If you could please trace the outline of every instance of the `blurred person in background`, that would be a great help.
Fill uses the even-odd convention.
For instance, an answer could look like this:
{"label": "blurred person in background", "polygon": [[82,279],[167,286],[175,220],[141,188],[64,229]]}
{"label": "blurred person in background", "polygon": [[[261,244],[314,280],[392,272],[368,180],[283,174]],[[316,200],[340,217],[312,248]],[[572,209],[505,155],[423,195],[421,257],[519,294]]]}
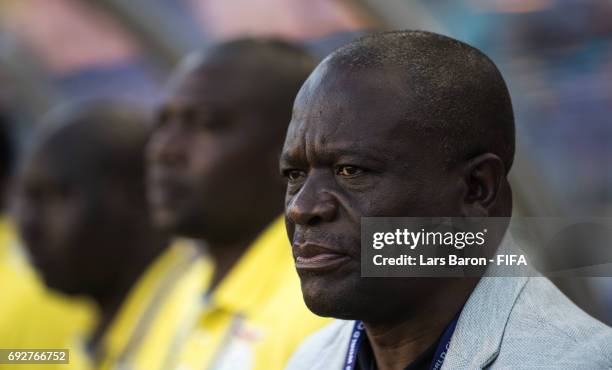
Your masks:
{"label": "blurred person in background", "polygon": [[6,195],[11,176],[14,159],[14,156],[12,140],[9,133],[9,122],[8,114],[0,109],[0,195],[0,211],[4,212],[6,204]]}
{"label": "blurred person in background", "polygon": [[[13,169],[16,161],[16,147],[11,133],[13,115],[6,108],[0,111],[0,167],[1,187],[0,244],[0,288],[2,295],[0,302],[0,348],[24,349],[39,348],[61,348],[70,343],[64,339],[71,337],[89,324],[92,315],[91,307],[83,302],[74,301],[46,289],[29,263],[28,257],[19,241],[9,210],[11,206],[11,193]],[[78,356],[74,356],[70,365],[60,365],[65,369],[80,369],[82,364]],[[29,364],[27,369],[52,369],[54,365],[39,365]],[[0,364],[0,369],[13,369],[15,365]]]}
{"label": "blurred person in background", "polygon": [[282,218],[284,184],[278,172],[278,160],[296,93],[315,65],[313,58],[299,47],[279,39],[239,39],[216,45],[205,51],[189,55],[177,69],[170,81],[167,96],[161,107],[147,152],[149,164],[149,196],[156,224],[171,233],[200,240],[214,269],[208,280],[199,322],[182,352],[180,364],[188,369],[229,368],[234,369],[281,369],[296,346],[305,336],[323,325],[327,321],[310,313],[303,303]]}
{"label": "blurred person in background", "polygon": [[[178,242],[168,248],[168,239],[154,229],[150,220],[145,194],[144,146],[148,138],[147,116],[131,105],[108,102],[88,102],[57,111],[50,115],[37,135],[19,173],[15,215],[21,236],[32,256],[33,263],[49,287],[71,296],[85,296],[91,298],[98,308],[98,321],[70,338],[64,336],[65,343],[55,342],[52,348],[70,348],[70,362],[80,361],[76,368],[100,368],[161,369],[172,353],[168,351],[196,316],[192,312],[201,287],[203,263],[194,244]],[[18,331],[30,335],[23,340],[32,348],[41,348],[47,336],[59,336],[54,328],[46,326],[31,327],[27,325],[28,317],[37,315],[38,307],[32,307],[16,325]]]}
{"label": "blurred person in background", "polygon": [[8,111],[0,107],[0,285],[3,297],[0,306],[0,348],[9,341],[6,335],[7,329],[12,323],[12,318],[20,309],[20,305],[27,299],[40,293],[38,283],[33,272],[29,266],[26,258],[18,244],[13,224],[7,211],[9,199],[8,193],[11,181],[15,153],[10,131],[10,115]]}
{"label": "blurred person in background", "polygon": [[8,304],[15,300],[10,298],[19,293],[15,292],[7,292],[7,290],[18,288],[16,285],[24,285],[24,281],[17,284],[12,280],[20,275],[29,275],[25,280],[32,280],[33,277],[28,270],[21,274],[18,273],[20,269],[27,269],[27,265],[24,265],[25,260],[18,249],[16,243],[14,228],[7,213],[8,194],[12,176],[12,169],[14,161],[14,153],[12,139],[10,133],[9,116],[8,112],[0,107],[0,279],[0,283],[3,288],[3,291],[7,293],[4,304],[0,306],[0,319],[7,316]]}

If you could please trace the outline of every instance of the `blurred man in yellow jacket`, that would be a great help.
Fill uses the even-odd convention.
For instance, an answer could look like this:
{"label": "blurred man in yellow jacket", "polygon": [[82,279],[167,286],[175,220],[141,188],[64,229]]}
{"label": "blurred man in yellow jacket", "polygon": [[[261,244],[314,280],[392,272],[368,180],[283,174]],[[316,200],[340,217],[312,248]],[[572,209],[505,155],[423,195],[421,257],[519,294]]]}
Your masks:
{"label": "blurred man in yellow jacket", "polygon": [[[52,292],[45,288],[30,265],[16,234],[13,223],[5,210],[9,207],[10,200],[7,196],[14,159],[13,145],[9,133],[8,113],[3,111],[0,114],[0,194],[2,194],[0,205],[2,212],[0,216],[0,288],[2,296],[0,307],[0,348],[22,350],[36,348],[64,348],[73,344],[73,339],[78,337],[91,325],[93,318],[92,308],[87,303],[73,300],[59,294]],[[65,369],[80,369],[84,365],[76,355],[69,365],[61,365]],[[23,368],[24,365],[8,364],[0,364],[0,370],[16,368]],[[29,369],[50,369],[50,365],[27,364]]]}
{"label": "blurred man in yellow jacket", "polygon": [[0,108],[0,286],[2,293],[2,304],[0,304],[0,334],[6,332],[6,328],[10,321],[9,317],[17,310],[21,298],[35,293],[37,286],[35,276],[27,264],[26,259],[22,252],[18,247],[13,225],[6,213],[8,198],[8,190],[10,186],[14,155],[13,145],[10,135],[8,113]]}
{"label": "blurred man in yellow jacket", "polygon": [[283,208],[284,183],[278,172],[278,159],[291,113],[292,104],[298,90],[311,71],[315,62],[307,53],[290,43],[271,39],[240,39],[217,45],[204,52],[188,56],[172,77],[166,98],[156,120],[156,126],[147,149],[149,164],[149,198],[156,224],[172,233],[205,241],[206,252],[215,269],[207,282],[207,293],[201,296],[201,304],[197,327],[192,330],[185,344],[177,349],[177,367],[181,369],[248,369],[267,370],[282,369],[294,349],[304,337],[322,326],[327,321],[310,313],[303,302],[283,222],[279,218]]}
{"label": "blurred man in yellow jacket", "polygon": [[[145,116],[131,105],[98,102],[84,104],[60,111],[51,117],[37,136],[20,172],[17,184],[16,220],[34,263],[48,286],[69,295],[90,297],[98,308],[98,320],[78,336],[62,331],[61,323],[54,323],[52,315],[38,325],[28,324],[25,315],[20,343],[38,349],[50,337],[63,337],[64,343],[55,348],[69,348],[72,368],[80,369],[99,368],[107,369],[118,368],[129,362],[132,369],[159,369],[173,353],[172,348],[175,338],[183,335],[194,324],[195,312],[206,278],[207,265],[192,242],[177,242],[168,248],[168,239],[155,230],[150,221],[144,187],[144,146],[148,138]],[[142,347],[149,349],[145,357],[138,357]],[[66,365],[53,365],[62,370]],[[35,316],[35,308],[28,311]],[[52,365],[39,365],[47,369]]]}
{"label": "blurred man in yellow jacket", "polygon": [[0,286],[2,293],[2,304],[0,304],[0,334],[4,331],[12,313],[16,311],[21,297],[33,294],[36,290],[36,280],[32,270],[30,269],[22,252],[18,246],[14,230],[14,226],[7,214],[8,200],[8,190],[10,186],[12,169],[15,160],[12,140],[10,136],[8,114],[4,109],[0,109]]}

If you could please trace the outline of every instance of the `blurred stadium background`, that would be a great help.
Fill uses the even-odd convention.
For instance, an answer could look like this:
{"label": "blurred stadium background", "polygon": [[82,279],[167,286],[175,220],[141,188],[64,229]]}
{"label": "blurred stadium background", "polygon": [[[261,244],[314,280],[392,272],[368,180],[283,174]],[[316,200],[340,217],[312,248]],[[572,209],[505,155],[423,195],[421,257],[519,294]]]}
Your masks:
{"label": "blurred stadium background", "polygon": [[[518,157],[512,176],[518,211],[526,216],[612,216],[612,21],[612,0],[230,0],[0,0],[0,110],[14,129],[16,143],[26,143],[34,123],[52,107],[71,100],[113,96],[154,105],[169,70],[187,52],[220,40],[247,35],[277,35],[299,41],[321,56],[368,30],[395,28],[425,29],[449,35],[477,46],[491,56],[506,77],[514,100],[518,133]],[[555,281],[583,308],[608,323],[612,323],[612,278],[585,278]]]}

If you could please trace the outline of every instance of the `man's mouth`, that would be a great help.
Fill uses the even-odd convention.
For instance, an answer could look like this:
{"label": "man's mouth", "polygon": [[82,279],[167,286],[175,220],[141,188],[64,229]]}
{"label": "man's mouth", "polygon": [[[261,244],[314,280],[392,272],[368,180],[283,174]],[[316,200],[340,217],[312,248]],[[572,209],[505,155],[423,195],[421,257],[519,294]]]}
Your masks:
{"label": "man's mouth", "polygon": [[346,254],[340,252],[331,247],[310,243],[293,244],[293,251],[295,259],[296,268],[299,270],[318,272],[331,271],[336,269],[350,261],[350,257]]}

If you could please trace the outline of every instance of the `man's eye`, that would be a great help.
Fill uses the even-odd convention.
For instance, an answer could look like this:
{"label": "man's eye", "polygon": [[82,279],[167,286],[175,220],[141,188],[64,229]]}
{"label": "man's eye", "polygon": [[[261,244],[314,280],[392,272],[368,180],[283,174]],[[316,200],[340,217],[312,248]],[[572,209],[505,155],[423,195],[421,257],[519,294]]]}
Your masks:
{"label": "man's eye", "polygon": [[300,170],[288,170],[284,172],[285,177],[290,181],[295,181],[300,180],[300,179],[305,177],[305,172]]}
{"label": "man's eye", "polygon": [[339,166],[336,171],[337,175],[339,175],[345,177],[350,177],[355,176],[360,174],[364,171],[363,170],[355,166],[350,166],[346,165],[348,166]]}

